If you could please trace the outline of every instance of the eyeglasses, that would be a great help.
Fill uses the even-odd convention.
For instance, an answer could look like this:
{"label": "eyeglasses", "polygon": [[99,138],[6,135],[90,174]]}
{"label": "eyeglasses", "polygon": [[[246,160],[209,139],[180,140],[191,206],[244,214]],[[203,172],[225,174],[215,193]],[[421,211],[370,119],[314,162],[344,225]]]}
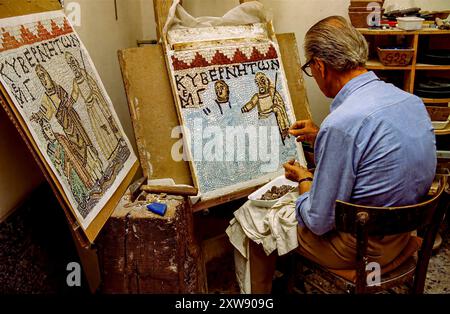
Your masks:
{"label": "eyeglasses", "polygon": [[314,58],[311,58],[309,61],[304,64],[301,68],[302,70],[307,76],[312,77],[313,77],[311,69],[311,65],[314,60]]}

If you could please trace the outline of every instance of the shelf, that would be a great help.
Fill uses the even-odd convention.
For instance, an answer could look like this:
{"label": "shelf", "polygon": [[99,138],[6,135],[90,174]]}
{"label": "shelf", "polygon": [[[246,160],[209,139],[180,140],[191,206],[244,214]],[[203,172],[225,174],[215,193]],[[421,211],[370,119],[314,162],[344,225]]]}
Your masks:
{"label": "shelf", "polygon": [[435,130],[434,133],[435,131],[435,135],[449,135],[450,133],[450,129],[447,125],[447,128],[439,130]]}
{"label": "shelf", "polygon": [[450,70],[450,65],[437,65],[429,64],[417,63],[416,65],[416,69],[419,70]]}
{"label": "shelf", "polygon": [[426,104],[437,104],[450,103],[450,98],[435,99],[431,98],[422,98],[422,101]]}
{"label": "shelf", "polygon": [[361,34],[366,35],[418,35],[416,34],[423,35],[430,35],[449,34],[450,36],[450,30],[428,29],[424,29],[416,31],[407,31],[395,28],[393,29],[382,30],[378,29],[359,28],[357,29]]}
{"label": "shelf", "polygon": [[370,70],[411,70],[412,68],[412,66],[384,66],[380,61],[376,60],[369,60],[366,64],[366,68]]}

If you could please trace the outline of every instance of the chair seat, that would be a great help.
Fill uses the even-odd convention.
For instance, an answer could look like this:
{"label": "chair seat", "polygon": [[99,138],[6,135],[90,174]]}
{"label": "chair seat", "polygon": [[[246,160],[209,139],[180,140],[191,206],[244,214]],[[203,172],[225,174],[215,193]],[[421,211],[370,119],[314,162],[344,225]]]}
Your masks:
{"label": "chair seat", "polygon": [[[390,282],[390,281],[399,279],[400,277],[409,275],[413,273],[415,269],[417,260],[416,256],[410,256],[405,262],[391,271],[383,273],[381,276],[381,282],[382,284]],[[344,280],[349,284],[356,284],[356,270],[337,270],[325,269],[328,271],[336,276],[337,276]]]}
{"label": "chair seat", "polygon": [[[422,244],[422,238],[411,236],[407,244],[397,258],[387,265],[381,268],[381,285],[389,285],[390,282],[406,280],[413,277],[417,262],[417,258],[415,254]],[[306,266],[320,270],[322,274],[327,276],[330,275],[341,281],[341,284],[347,288],[356,284],[356,270],[352,269],[350,270],[332,269],[321,266],[303,257],[301,258]]]}
{"label": "chair seat", "polygon": [[[412,256],[418,251],[422,243],[422,239],[412,235],[408,243],[396,259],[389,264],[381,268],[382,275],[382,281],[385,281],[385,278],[389,278],[396,277],[402,272],[408,272],[410,266],[412,265],[413,271],[416,264],[416,257]],[[342,270],[326,269],[330,272],[352,283],[356,283],[356,270]]]}

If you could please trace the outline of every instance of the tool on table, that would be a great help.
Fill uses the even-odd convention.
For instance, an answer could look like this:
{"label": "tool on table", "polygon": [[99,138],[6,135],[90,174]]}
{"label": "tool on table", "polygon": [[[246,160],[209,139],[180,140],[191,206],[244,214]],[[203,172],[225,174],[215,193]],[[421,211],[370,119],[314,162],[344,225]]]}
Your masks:
{"label": "tool on table", "polygon": [[143,185],[147,178],[145,177],[143,177],[139,179],[132,184],[130,186],[128,190],[129,190],[130,196],[130,203],[134,203],[141,192],[141,186]]}
{"label": "tool on table", "polygon": [[164,186],[162,185],[141,185],[141,190],[146,192],[155,194],[164,193],[171,195],[190,196],[196,196],[198,193],[198,189],[194,187],[185,185]]}

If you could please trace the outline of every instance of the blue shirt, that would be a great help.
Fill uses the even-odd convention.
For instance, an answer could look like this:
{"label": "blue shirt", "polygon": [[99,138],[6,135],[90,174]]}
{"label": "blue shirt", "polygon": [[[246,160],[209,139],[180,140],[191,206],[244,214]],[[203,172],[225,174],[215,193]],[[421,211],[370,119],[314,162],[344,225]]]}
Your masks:
{"label": "blue shirt", "polygon": [[315,156],[316,168],[311,190],[301,195],[296,202],[297,218],[300,226],[306,227],[316,234],[321,235],[333,229],[335,216],[335,201],[340,200],[362,205],[381,206],[401,206],[415,204],[428,192],[435,175],[437,158],[435,137],[430,118],[421,99],[379,79],[373,72],[367,72],[349,81],[341,90],[332,102],[329,114],[322,124],[315,143]]}

